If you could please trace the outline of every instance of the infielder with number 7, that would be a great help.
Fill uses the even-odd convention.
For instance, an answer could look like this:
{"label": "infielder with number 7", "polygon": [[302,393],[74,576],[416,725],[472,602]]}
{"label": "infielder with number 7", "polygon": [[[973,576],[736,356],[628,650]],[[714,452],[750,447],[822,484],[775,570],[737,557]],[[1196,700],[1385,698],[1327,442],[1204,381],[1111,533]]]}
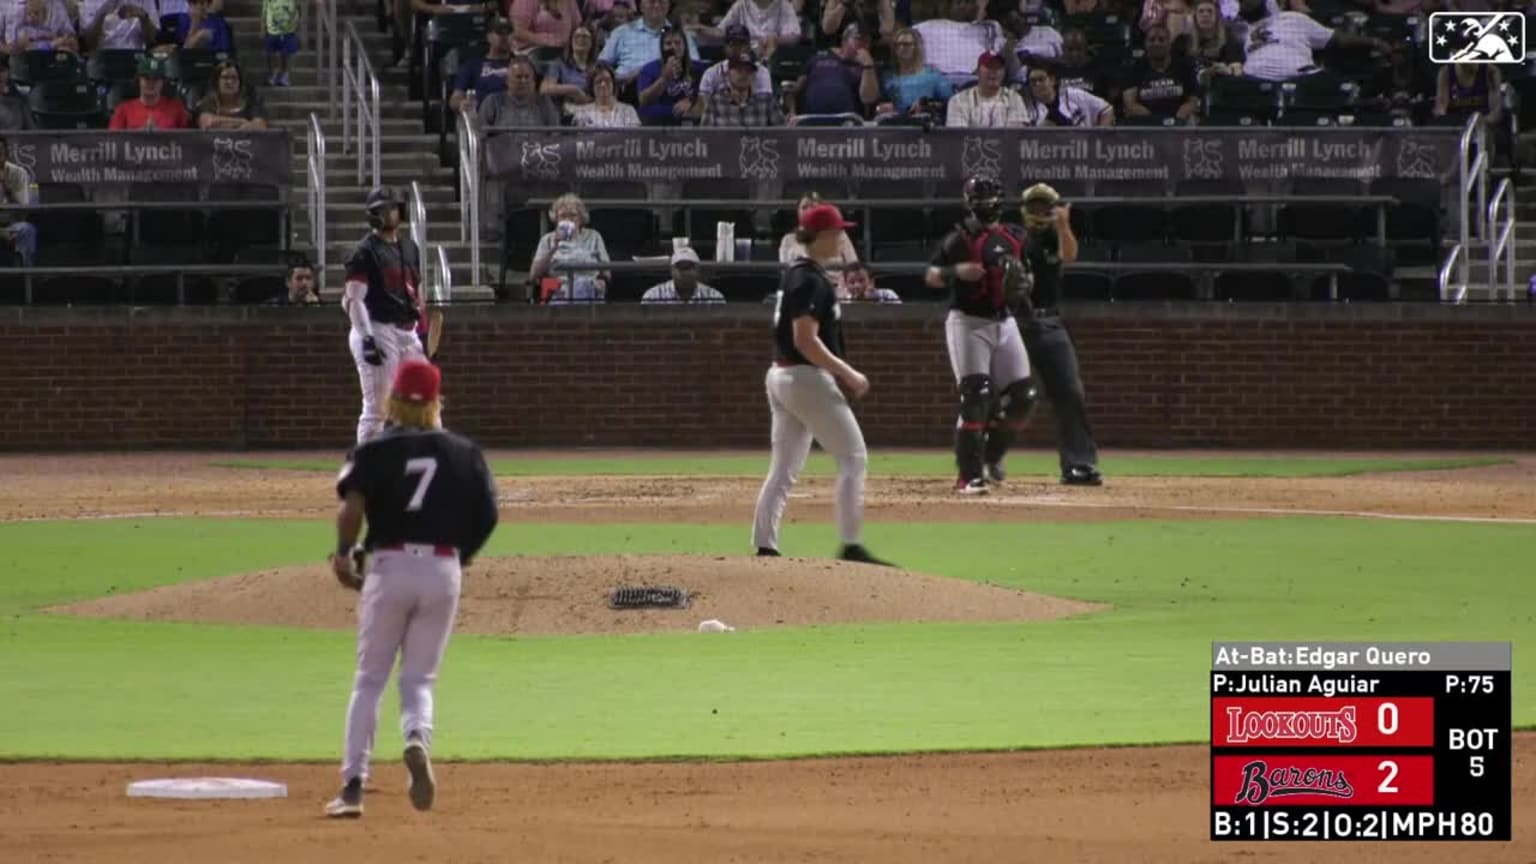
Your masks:
{"label": "infielder with number 7", "polygon": [[[330,560],[334,574],[345,587],[362,591],[358,603],[357,667],[347,713],[342,791],[325,809],[331,818],[356,818],[362,815],[363,778],[368,775],[381,698],[398,653],[400,659],[398,689],[410,801],[418,811],[432,808],[436,789],[429,756],[435,717],[433,689],[451,632],[460,593],[462,573],[489,538],[498,522],[496,486],[479,448],[470,440],[442,430],[439,421],[441,376],[436,366],[417,359],[400,364],[384,410],[388,421],[381,434],[354,447],[338,477],[337,548]],[[357,541],[366,516],[368,535],[360,547]]]}
{"label": "infielder with number 7", "polygon": [[845,351],[836,289],[823,264],[837,256],[849,224],[835,205],[817,205],[799,213],[797,239],[806,251],[783,275],[774,313],[774,361],[766,376],[766,392],[772,416],[772,455],[769,470],[757,500],[752,537],[759,556],[779,556],[779,529],[790,492],[804,465],[814,439],[834,457],[838,472],[835,490],[835,509],[842,546],[841,560],[889,566],[869,553],[862,543],[867,450],[860,426],[839,383],[857,400],[870,389],[867,378],[844,360]]}
{"label": "infielder with number 7", "polygon": [[397,368],[404,360],[425,358],[418,331],[427,322],[425,299],[421,290],[421,265],[419,248],[402,228],[404,204],[389,187],[380,187],[371,191],[365,201],[370,231],[347,259],[343,305],[351,323],[349,344],[359,376],[362,404],[355,437],[360,444],[378,433],[383,421],[382,408]]}

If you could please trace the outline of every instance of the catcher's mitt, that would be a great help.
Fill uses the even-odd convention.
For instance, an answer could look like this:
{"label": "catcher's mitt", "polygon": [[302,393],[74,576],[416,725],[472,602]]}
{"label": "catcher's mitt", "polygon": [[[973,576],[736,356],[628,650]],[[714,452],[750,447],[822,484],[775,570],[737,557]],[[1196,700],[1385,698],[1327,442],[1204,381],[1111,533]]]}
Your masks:
{"label": "catcher's mitt", "polygon": [[1033,276],[1027,265],[1017,258],[1010,256],[1002,260],[1002,283],[1005,300],[1012,311],[1017,315],[1029,314],[1032,310]]}

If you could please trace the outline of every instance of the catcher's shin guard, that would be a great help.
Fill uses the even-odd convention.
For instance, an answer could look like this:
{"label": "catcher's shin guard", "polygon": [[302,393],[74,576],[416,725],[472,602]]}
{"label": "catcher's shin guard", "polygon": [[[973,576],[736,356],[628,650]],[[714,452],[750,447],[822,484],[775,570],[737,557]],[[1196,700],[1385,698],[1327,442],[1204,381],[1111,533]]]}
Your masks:
{"label": "catcher's shin guard", "polygon": [[1019,432],[1027,426],[1038,399],[1038,390],[1031,377],[1027,377],[1009,384],[991,405],[991,414],[988,425],[983,457],[984,464],[991,465],[1000,464],[1014,442]]}
{"label": "catcher's shin guard", "polygon": [[960,380],[960,413],[957,423],[955,442],[956,461],[961,483],[982,477],[983,451],[987,425],[992,399],[990,377],[986,375],[969,375]]}

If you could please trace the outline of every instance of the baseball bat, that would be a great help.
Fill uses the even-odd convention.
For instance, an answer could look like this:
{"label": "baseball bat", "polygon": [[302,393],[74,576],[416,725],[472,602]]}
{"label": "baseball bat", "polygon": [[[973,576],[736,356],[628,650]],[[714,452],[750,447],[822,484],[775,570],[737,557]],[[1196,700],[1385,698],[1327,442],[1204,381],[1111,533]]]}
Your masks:
{"label": "baseball bat", "polygon": [[433,309],[429,314],[429,325],[427,353],[429,357],[435,356],[441,341],[444,316],[441,309]]}

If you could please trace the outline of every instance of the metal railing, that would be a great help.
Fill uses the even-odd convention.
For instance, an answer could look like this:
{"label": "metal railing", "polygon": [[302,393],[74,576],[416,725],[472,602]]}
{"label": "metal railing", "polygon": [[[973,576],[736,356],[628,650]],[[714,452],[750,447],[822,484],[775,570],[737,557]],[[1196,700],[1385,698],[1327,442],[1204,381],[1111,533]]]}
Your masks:
{"label": "metal railing", "polygon": [[448,304],[452,303],[453,286],[451,268],[446,249],[439,245],[436,249],[436,266],[438,277],[436,287],[436,296],[429,295],[429,302],[436,304]]}
{"label": "metal railing", "polygon": [[306,152],[307,189],[310,241],[315,252],[316,279],[319,284],[324,284],[327,255],[327,214],[328,198],[326,184],[326,161],[327,145],[325,135],[317,115],[312,112],[309,116]]}
{"label": "metal railing", "polygon": [[436,293],[433,282],[437,275],[434,251],[428,246],[427,229],[427,213],[419,181],[412,181],[409,187],[405,215],[411,237],[416,245],[422,269],[421,277],[425,283],[423,287],[429,301]]}
{"label": "metal railing", "polygon": [[471,284],[479,285],[481,277],[481,224],[480,209],[482,189],[481,174],[481,132],[476,123],[471,117],[471,112],[461,112],[458,117],[457,132],[461,241],[469,245],[471,260]]}
{"label": "metal railing", "polygon": [[[1514,188],[1509,179],[1501,179],[1486,207],[1485,222],[1492,235],[1487,242],[1487,259],[1489,300],[1497,301],[1501,292],[1506,292],[1510,301],[1515,299],[1515,287],[1514,262],[1516,221],[1515,215]],[[1501,280],[1498,265],[1502,258],[1504,266]],[[1503,204],[1503,221],[1499,218],[1501,204]]]}
{"label": "metal railing", "polygon": [[327,116],[332,122],[336,119],[337,103],[333,97],[337,83],[337,71],[339,64],[336,0],[320,0],[313,4],[314,36],[312,49],[315,57],[317,83],[321,85],[329,103]]}
{"label": "metal railing", "polygon": [[357,184],[361,186],[370,178],[372,187],[381,184],[381,153],[380,132],[381,90],[379,80],[368,57],[366,46],[357,30],[355,21],[348,21],[341,54],[343,133],[343,152],[352,152],[355,146]]}
{"label": "metal railing", "polygon": [[[1476,239],[1487,240],[1486,216],[1488,157],[1485,127],[1480,116],[1473,116],[1463,129],[1458,146],[1458,182],[1457,191],[1459,244],[1464,250],[1469,249],[1474,236],[1468,221],[1468,211],[1475,189],[1477,205],[1473,217],[1476,221]],[[1463,296],[1470,281],[1470,255],[1464,251],[1459,266],[1460,291]]]}
{"label": "metal railing", "polygon": [[1467,291],[1467,283],[1464,278],[1459,284],[1453,287],[1450,283],[1451,275],[1458,265],[1464,263],[1466,247],[1458,242],[1453,248],[1440,267],[1437,276],[1439,297],[1441,302],[1460,303],[1464,301]]}

